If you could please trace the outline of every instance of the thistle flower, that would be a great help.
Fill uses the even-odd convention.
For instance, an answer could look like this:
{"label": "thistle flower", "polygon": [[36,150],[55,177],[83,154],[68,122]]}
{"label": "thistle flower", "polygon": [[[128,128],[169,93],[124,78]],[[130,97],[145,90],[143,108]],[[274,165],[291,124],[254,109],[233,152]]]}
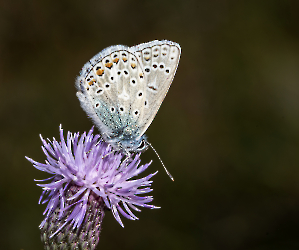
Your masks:
{"label": "thistle flower", "polygon": [[93,135],[93,127],[88,134],[84,132],[81,136],[77,133],[73,134],[69,132],[65,141],[62,129],[60,125],[60,143],[53,138],[53,142],[44,140],[41,136],[41,139],[43,144],[42,148],[47,158],[45,164],[34,161],[30,158],[26,157],[37,169],[47,172],[54,176],[41,181],[53,180],[49,183],[45,184],[36,184],[44,188],[38,204],[48,203],[44,213],[45,217],[40,226],[42,234],[42,240],[46,249],[94,249],[98,242],[103,217],[106,210],[111,210],[116,220],[122,227],[124,226],[120,217],[120,214],[129,219],[134,220],[138,219],[131,210],[140,211],[137,206],[154,209],[159,207],[147,204],[153,200],[152,196],[138,196],[152,191],[150,178],[156,174],[157,172],[136,180],[136,176],[146,170],[151,163],[139,166],[140,162],[140,154],[127,156],[120,152],[116,152],[112,150],[111,146],[104,142],[99,135]]}

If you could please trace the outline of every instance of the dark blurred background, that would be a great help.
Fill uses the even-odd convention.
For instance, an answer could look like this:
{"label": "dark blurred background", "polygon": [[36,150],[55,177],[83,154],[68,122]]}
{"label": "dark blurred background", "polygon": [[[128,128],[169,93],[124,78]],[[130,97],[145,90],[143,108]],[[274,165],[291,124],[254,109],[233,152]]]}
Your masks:
{"label": "dark blurred background", "polygon": [[153,151],[149,150],[142,155],[143,163],[154,160],[148,173],[160,170],[153,183],[154,205],[161,206],[159,210],[142,209],[138,221],[123,220],[125,228],[121,228],[110,212],[106,214],[98,249],[175,249],[232,250],[299,249],[299,1],[283,0],[246,1],[220,0],[155,0],[149,1],[115,0],[106,1],[0,0],[0,104],[1,128],[0,147],[1,171],[0,178],[1,211],[0,249],[42,250],[38,226],[42,219],[45,206],[37,204],[41,191],[35,184],[34,179],[48,178],[48,174],[38,171],[25,159],[25,155],[43,163],[45,158],[41,148],[40,133],[46,138],[58,137],[59,123],[66,131],[81,132],[91,129],[92,124],[81,108],[75,94],[74,80],[83,65],[93,56],[107,46],[118,44],[133,45],[157,39],[165,39],[177,42],[182,46],[181,60],[172,86],[154,121],[147,132],[150,141],[159,153],[175,181],[169,179]]}

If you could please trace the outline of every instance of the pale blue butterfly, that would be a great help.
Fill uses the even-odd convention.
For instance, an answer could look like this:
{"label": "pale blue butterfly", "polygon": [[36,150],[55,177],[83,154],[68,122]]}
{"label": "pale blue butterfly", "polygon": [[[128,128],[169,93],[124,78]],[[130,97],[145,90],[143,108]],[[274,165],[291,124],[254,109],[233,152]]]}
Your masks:
{"label": "pale blue butterfly", "polygon": [[76,81],[76,86],[78,90],[77,95],[83,109],[93,121],[100,131],[105,141],[111,145],[114,150],[121,150],[127,155],[131,152],[140,152],[146,150],[151,144],[147,142],[145,132],[153,120],[168,91],[174,77],[179,62],[181,51],[180,45],[174,42],[165,40],[161,41],[156,40],[147,43],[143,43],[135,46],[129,47],[122,45],[117,45],[109,47],[100,52],[84,65]]}

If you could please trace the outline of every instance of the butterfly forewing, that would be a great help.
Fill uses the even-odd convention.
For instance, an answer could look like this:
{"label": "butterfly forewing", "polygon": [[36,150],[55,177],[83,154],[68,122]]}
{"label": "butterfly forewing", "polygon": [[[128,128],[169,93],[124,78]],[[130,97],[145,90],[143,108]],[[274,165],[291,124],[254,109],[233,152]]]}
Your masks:
{"label": "butterfly forewing", "polygon": [[155,116],[165,97],[170,86],[176,71],[178,64],[180,56],[180,46],[175,43],[167,41],[153,41],[148,43],[142,44],[133,48],[137,57],[141,62],[145,76],[147,81],[145,103],[146,103],[143,116],[143,121],[140,127],[140,133],[143,134],[151,123]]}

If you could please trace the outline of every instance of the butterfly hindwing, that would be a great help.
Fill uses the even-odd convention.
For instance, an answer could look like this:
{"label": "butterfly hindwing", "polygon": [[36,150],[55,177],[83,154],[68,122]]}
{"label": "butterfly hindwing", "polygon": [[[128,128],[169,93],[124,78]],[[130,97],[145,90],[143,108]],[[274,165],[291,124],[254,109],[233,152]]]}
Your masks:
{"label": "butterfly hindwing", "polygon": [[80,90],[77,94],[81,102],[82,107],[106,135],[109,137],[113,136],[119,131],[126,127],[138,136],[139,129],[138,125],[142,119],[146,85],[146,80],[140,64],[135,55],[131,53],[125,48],[119,48],[119,46],[112,46],[109,55],[100,55],[100,59],[94,60],[94,64],[90,65],[88,74],[83,75],[86,77],[79,77],[77,81],[77,88],[80,84]]}

